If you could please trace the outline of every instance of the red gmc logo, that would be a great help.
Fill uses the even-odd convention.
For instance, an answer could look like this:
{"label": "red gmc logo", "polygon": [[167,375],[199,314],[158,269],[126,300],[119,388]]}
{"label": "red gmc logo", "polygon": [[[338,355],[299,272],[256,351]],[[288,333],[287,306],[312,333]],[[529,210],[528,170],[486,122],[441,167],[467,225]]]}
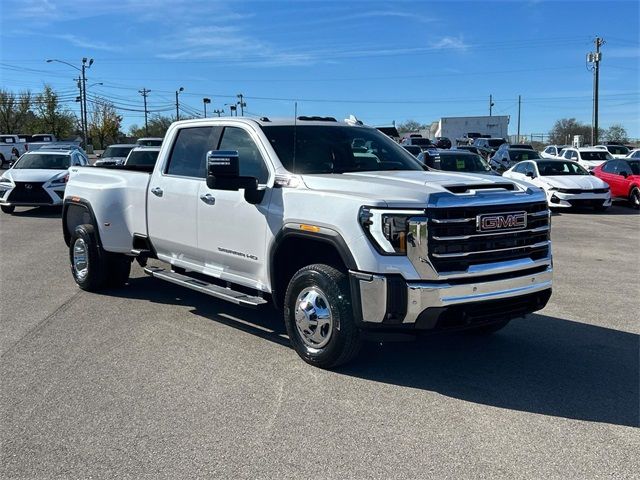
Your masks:
{"label": "red gmc logo", "polygon": [[527,224],[527,212],[510,212],[508,213],[478,215],[476,218],[476,223],[477,231],[509,230],[517,230],[526,228]]}

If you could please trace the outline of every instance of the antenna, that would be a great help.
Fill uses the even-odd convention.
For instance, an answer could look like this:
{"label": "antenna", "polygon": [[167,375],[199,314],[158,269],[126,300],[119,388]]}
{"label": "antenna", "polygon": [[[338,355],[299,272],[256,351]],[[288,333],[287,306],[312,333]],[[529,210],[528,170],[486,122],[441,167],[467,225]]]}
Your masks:
{"label": "antenna", "polygon": [[293,142],[293,154],[292,169],[292,173],[296,173],[295,170],[296,151],[297,137],[296,135],[297,131],[297,100],[294,104],[294,121]]}

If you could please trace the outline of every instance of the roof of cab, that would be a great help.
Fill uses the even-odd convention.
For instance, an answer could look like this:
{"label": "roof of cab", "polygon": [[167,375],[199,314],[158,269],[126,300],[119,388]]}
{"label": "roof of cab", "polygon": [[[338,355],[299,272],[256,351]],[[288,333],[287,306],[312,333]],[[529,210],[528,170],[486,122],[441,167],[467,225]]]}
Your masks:
{"label": "roof of cab", "polygon": [[375,128],[367,125],[361,125],[350,122],[339,121],[332,117],[306,116],[300,116],[295,119],[292,117],[279,118],[257,117],[246,117],[224,117],[184,120],[177,122],[180,125],[190,125],[202,123],[206,124],[217,123],[221,123],[225,124],[232,123],[239,123],[256,124],[260,126],[354,126],[358,126],[368,128]]}

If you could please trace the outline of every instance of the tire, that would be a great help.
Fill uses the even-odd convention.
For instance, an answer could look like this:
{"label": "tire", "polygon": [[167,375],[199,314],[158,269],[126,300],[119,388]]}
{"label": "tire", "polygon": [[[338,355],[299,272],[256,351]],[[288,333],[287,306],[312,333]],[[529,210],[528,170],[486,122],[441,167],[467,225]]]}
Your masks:
{"label": "tire", "polygon": [[[304,361],[319,368],[329,369],[346,363],[356,356],[361,346],[359,331],[355,324],[350,298],[350,291],[347,275],[331,266],[320,264],[314,264],[305,267],[296,272],[290,281],[285,295],[284,306],[284,318],[287,331],[293,348]],[[315,320],[319,315],[324,318],[326,323],[321,324]]]}
{"label": "tire", "polygon": [[69,251],[71,270],[75,281],[82,290],[94,292],[101,290],[106,286],[108,278],[109,272],[106,261],[107,257],[105,253],[97,243],[93,225],[84,224],[76,227],[71,237],[70,242]]}
{"label": "tire", "polygon": [[489,335],[494,333],[502,329],[507,326],[510,322],[510,320],[505,320],[498,322],[489,324],[477,327],[470,329],[467,332],[474,335]]}
{"label": "tire", "polygon": [[3,213],[9,214],[13,214],[13,213],[15,210],[15,206],[11,205],[2,205],[0,208]]}
{"label": "tire", "polygon": [[631,191],[629,196],[629,200],[633,208],[638,209],[640,209],[640,190],[638,187],[634,187]]}

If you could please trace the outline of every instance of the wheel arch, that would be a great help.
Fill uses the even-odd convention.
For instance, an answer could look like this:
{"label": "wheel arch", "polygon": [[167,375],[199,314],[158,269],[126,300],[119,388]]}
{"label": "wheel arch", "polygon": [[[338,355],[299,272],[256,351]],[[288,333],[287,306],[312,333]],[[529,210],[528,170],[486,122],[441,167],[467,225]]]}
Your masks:
{"label": "wheel arch", "polygon": [[71,236],[76,227],[83,224],[88,224],[94,226],[94,232],[98,245],[101,245],[100,238],[100,234],[94,211],[88,201],[81,199],[66,199],[63,204],[62,221],[63,234],[66,245],[70,245]]}

